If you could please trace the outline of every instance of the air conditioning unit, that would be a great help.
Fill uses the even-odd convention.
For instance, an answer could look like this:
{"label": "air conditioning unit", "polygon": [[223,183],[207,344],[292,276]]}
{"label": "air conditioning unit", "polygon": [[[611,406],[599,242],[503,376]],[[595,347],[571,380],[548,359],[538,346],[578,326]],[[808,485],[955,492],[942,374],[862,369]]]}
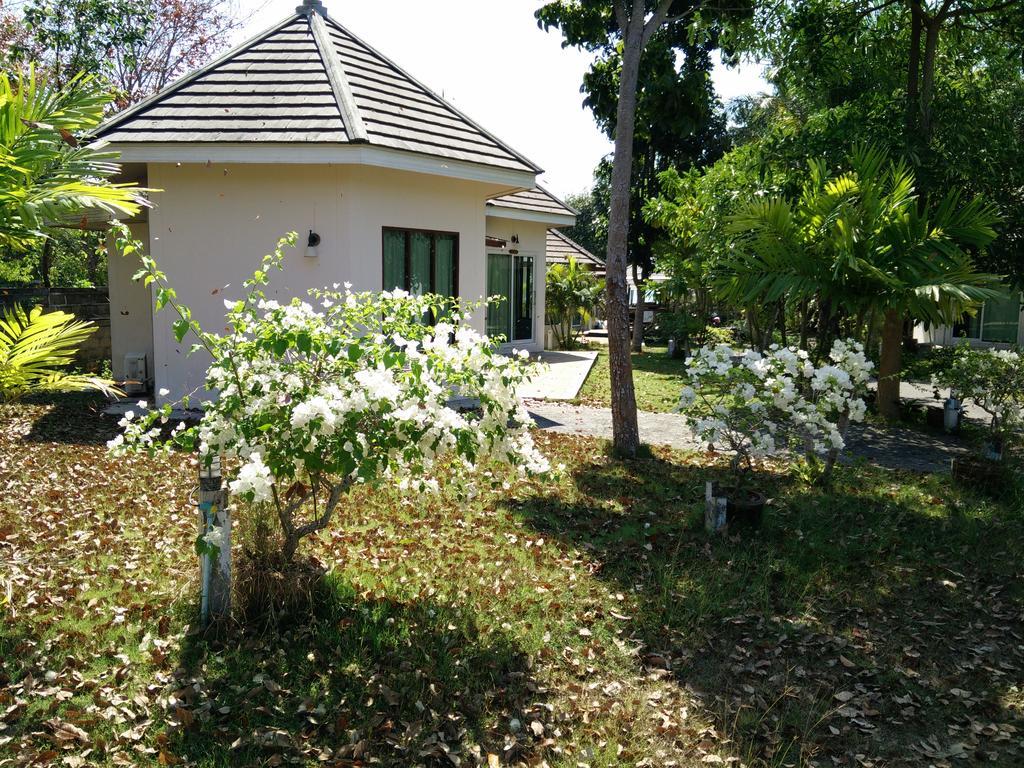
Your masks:
{"label": "air conditioning unit", "polygon": [[148,388],[148,380],[147,357],[145,353],[127,353],[124,358],[124,369],[125,375],[124,390],[127,395],[136,395],[145,393]]}

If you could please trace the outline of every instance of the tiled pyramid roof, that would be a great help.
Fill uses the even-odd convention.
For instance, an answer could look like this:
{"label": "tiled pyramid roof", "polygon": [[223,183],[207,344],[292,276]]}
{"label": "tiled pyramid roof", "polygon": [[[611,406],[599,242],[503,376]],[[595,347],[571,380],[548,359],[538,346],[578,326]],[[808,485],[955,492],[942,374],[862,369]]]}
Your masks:
{"label": "tiled pyramid roof", "polygon": [[603,274],[605,270],[605,263],[582,246],[555,229],[549,229],[547,233],[546,260],[547,264],[567,263],[570,257],[575,257],[577,261],[587,266],[596,272]]}
{"label": "tiled pyramid roof", "polygon": [[320,2],[308,0],[289,18],[101,126],[99,136],[114,143],[324,143],[365,144],[516,171],[539,173],[540,168],[503,143],[326,15]]}

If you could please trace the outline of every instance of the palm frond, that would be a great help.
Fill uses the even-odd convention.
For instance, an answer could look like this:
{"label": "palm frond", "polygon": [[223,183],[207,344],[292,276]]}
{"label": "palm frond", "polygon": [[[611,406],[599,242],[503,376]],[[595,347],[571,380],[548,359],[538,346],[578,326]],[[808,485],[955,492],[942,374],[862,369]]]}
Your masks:
{"label": "palm frond", "polygon": [[97,390],[106,394],[120,394],[111,381],[97,377],[72,373],[62,370],[73,362],[77,349],[96,329],[94,323],[76,320],[74,316],[60,311],[46,313],[40,306],[26,312],[19,304],[5,310],[0,319],[0,401],[13,401],[36,392]]}

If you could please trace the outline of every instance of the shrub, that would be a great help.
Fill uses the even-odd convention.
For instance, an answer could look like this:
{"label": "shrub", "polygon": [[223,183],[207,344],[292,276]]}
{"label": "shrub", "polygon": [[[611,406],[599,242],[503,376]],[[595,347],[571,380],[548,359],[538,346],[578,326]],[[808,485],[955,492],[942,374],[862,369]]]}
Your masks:
{"label": "shrub", "polygon": [[394,484],[427,492],[438,485],[429,475],[440,461],[457,461],[466,468],[493,458],[535,473],[548,468],[528,433],[529,418],[515,392],[530,372],[524,356],[507,357],[497,354],[488,338],[461,324],[477,306],[438,296],[413,297],[404,292],[352,293],[347,286],[311,292],[314,304],[297,299],[285,304],[266,299],[263,290],[271,270],[281,268],[284,245],[294,243],[294,235],[282,243],[248,282],[245,298],[225,301],[228,330],[224,336],[204,332],[180,304],[151,257],[143,256],[142,279],[156,286],[156,307],[172,306],[180,316],[173,326],[179,341],[192,332],[212,357],[205,386],[218,397],[203,403],[204,413],[198,427],[177,426],[172,442],[160,442],[161,425],[171,418],[170,403],[136,421],[130,413],[124,421],[125,433],[109,444],[115,454],[128,450],[169,450],[172,444],[198,449],[201,461],[208,467],[217,455],[238,460],[239,467],[229,483],[236,500],[273,506],[282,536],[284,559],[290,562],[301,538],[326,527],[349,490],[358,485]]}
{"label": "shrub", "polygon": [[965,343],[954,348],[945,361],[945,365],[934,373],[932,380],[934,385],[948,388],[962,400],[972,402],[990,415],[990,439],[997,453],[1001,453],[1001,448],[1009,437],[1024,424],[1024,358],[1020,351],[1008,350],[974,349]]}
{"label": "shrub", "polygon": [[764,354],[753,350],[740,351],[723,344],[701,348],[686,362],[688,383],[681,395],[679,408],[698,437],[710,447],[723,446],[733,452],[732,467],[736,486],[743,485],[743,471],[752,469],[754,459],[772,456],[796,448],[827,456],[824,477],[828,477],[845,443],[845,431],[850,421],[862,421],[867,410],[863,398],[873,364],[865,359],[863,347],[855,342],[836,341],[825,364],[816,367],[806,351],[774,345]]}

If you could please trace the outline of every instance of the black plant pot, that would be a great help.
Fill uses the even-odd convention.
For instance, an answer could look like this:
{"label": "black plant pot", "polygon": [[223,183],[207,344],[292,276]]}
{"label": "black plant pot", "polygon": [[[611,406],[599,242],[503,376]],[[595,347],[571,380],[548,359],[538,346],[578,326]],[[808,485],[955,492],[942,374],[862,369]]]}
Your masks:
{"label": "black plant pot", "polygon": [[760,527],[766,502],[766,497],[758,492],[739,490],[729,490],[724,493],[727,499],[727,521],[730,529],[755,529]]}

